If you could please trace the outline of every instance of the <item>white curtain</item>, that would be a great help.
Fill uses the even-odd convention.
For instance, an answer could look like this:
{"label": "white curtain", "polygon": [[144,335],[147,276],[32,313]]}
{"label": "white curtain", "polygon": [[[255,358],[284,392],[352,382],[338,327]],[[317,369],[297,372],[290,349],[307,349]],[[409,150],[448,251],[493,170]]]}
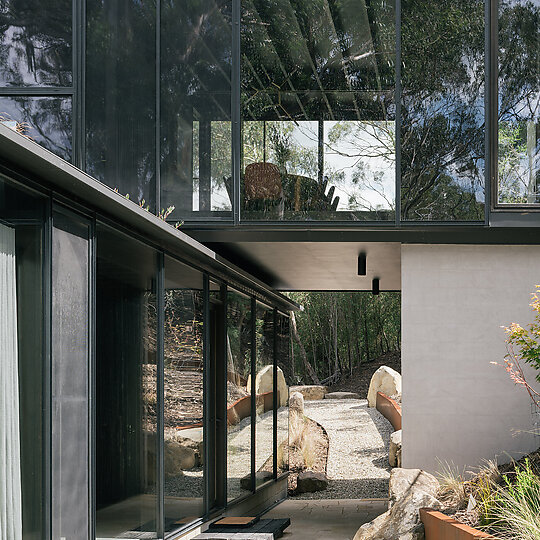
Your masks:
{"label": "white curtain", "polygon": [[20,467],[19,397],[17,331],[16,276],[15,251],[15,230],[0,223],[0,538],[4,540],[22,540],[21,478]]}

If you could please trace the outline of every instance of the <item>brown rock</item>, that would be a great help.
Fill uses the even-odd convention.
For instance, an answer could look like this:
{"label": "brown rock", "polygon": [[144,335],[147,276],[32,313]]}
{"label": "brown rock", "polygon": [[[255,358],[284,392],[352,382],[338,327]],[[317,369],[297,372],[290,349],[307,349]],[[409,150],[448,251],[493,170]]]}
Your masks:
{"label": "brown rock", "polygon": [[326,474],[317,472],[309,471],[304,471],[299,474],[297,480],[297,493],[307,493],[325,490],[328,485],[328,480]]}
{"label": "brown rock", "polygon": [[324,398],[328,391],[327,386],[317,385],[304,385],[300,386],[290,386],[290,392],[297,392],[301,393],[306,401],[316,400],[320,400]]}

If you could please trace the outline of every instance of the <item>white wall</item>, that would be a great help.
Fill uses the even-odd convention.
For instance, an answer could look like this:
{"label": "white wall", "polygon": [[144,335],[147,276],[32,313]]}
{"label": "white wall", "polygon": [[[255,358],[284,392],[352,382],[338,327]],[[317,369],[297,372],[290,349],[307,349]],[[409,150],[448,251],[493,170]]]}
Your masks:
{"label": "white wall", "polygon": [[[540,439],[527,431],[533,430],[530,400],[524,389],[513,384],[503,367],[492,365],[491,361],[502,362],[506,353],[505,334],[501,326],[516,322],[525,325],[533,320],[530,294],[540,282],[540,246],[402,245],[402,359],[403,393],[403,466],[407,468],[421,468],[434,472],[440,469],[440,461],[452,463],[459,468],[470,468],[479,464],[483,459],[498,456],[499,462],[509,461],[508,454],[518,457],[538,447]],[[529,381],[534,382],[534,371],[529,370]]]}

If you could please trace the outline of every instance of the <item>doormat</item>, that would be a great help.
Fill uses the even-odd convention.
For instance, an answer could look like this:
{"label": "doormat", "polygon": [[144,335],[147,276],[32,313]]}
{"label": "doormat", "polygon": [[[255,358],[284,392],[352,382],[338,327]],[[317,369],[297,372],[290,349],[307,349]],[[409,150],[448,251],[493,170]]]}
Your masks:
{"label": "doormat", "polygon": [[289,517],[284,519],[261,519],[251,525],[238,526],[224,525],[219,525],[218,522],[211,524],[206,534],[213,533],[230,533],[251,534],[272,534],[274,539],[281,538],[285,529],[290,525],[290,521]]}

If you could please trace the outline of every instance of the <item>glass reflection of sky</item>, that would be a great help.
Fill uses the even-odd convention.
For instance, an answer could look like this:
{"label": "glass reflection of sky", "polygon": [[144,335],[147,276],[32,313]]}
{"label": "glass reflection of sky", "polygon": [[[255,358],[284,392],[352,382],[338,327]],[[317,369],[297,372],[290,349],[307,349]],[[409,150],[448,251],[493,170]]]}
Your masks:
{"label": "glass reflection of sky", "polygon": [[[389,210],[394,209],[395,199],[395,123],[380,121],[323,121],[324,135],[324,159],[323,174],[328,180],[327,191],[331,186],[335,187],[334,195],[339,197],[338,211]],[[285,164],[287,173],[311,177],[316,180],[319,174],[318,167],[318,121],[278,122],[266,122],[267,131],[272,127],[289,134],[290,148],[302,153],[302,159],[290,160]],[[278,164],[274,149],[267,136],[266,147],[266,161]]]}

